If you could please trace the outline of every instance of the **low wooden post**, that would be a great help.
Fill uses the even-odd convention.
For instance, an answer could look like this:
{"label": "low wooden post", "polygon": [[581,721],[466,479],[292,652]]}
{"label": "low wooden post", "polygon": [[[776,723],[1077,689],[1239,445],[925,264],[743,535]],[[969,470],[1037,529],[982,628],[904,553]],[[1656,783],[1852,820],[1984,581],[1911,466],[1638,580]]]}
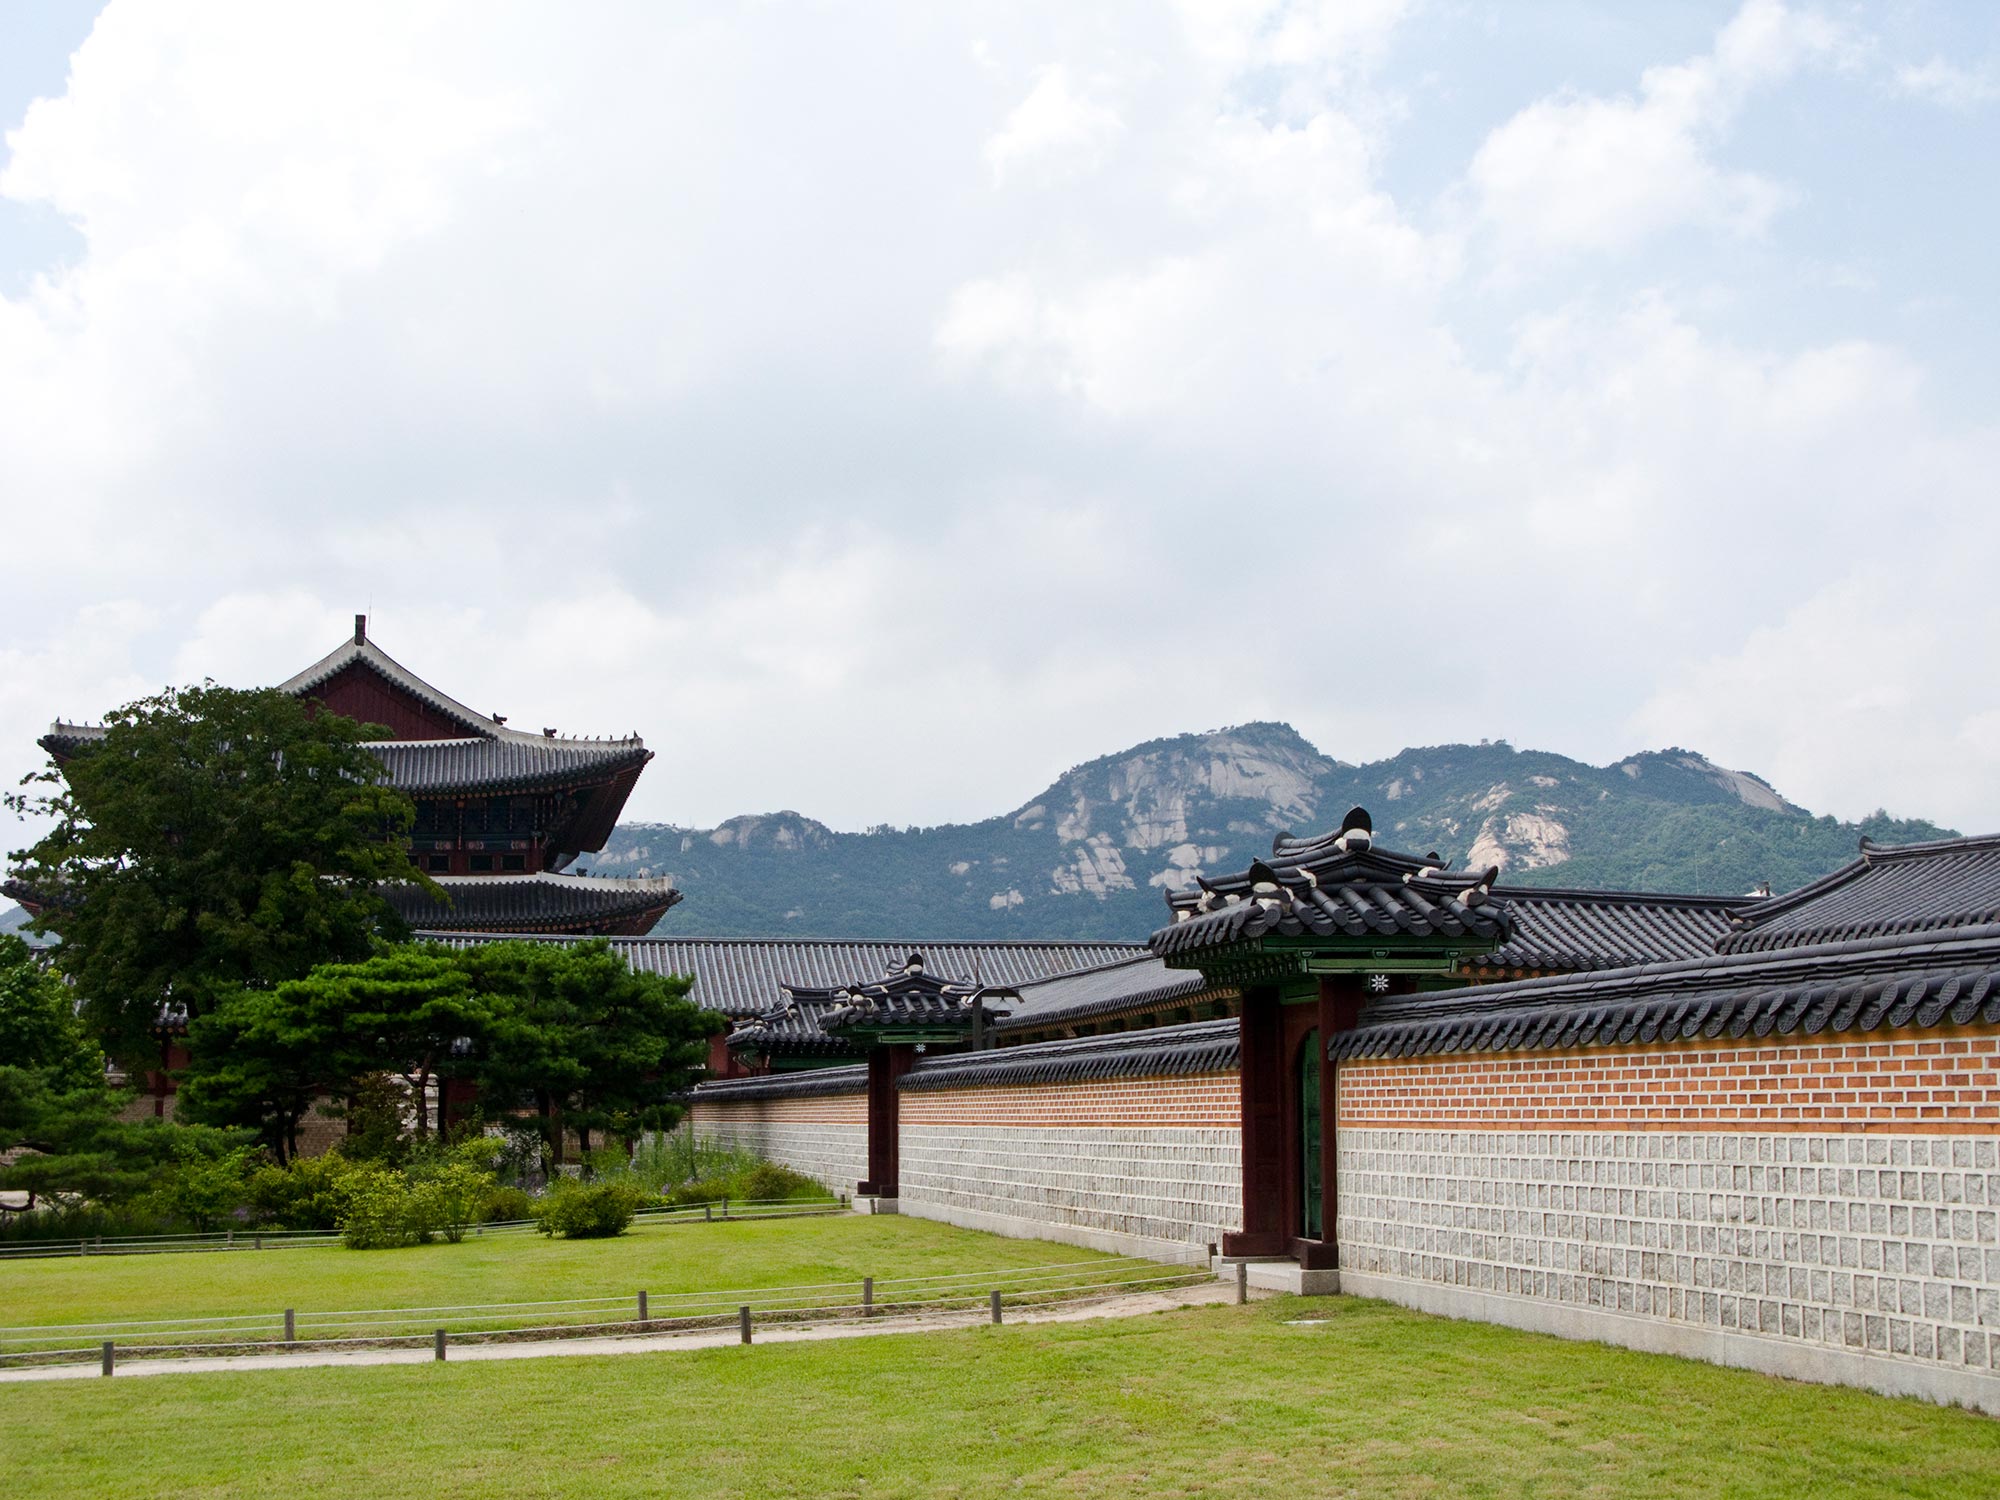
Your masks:
{"label": "low wooden post", "polygon": [[225,1231],[225,1248],[233,1248],[234,1240],[234,1235],[233,1228]]}
{"label": "low wooden post", "polygon": [[713,1222],[713,1205],[712,1201],[705,1201],[703,1204],[705,1222]]}
{"label": "low wooden post", "polygon": [[752,1344],[752,1317],[750,1305],[740,1305],[739,1312],[740,1342],[745,1345]]}
{"label": "low wooden post", "polygon": [[101,1374],[105,1377],[113,1376],[115,1363],[114,1346],[113,1341],[107,1340],[102,1343],[101,1354]]}
{"label": "low wooden post", "polygon": [[434,1359],[441,1362],[446,1360],[447,1332],[444,1328],[440,1328],[435,1331],[434,1340]]}
{"label": "low wooden post", "polygon": [[726,1220],[730,1217],[729,1208],[729,1200],[726,1194],[721,1200],[721,1207],[722,1217]]}
{"label": "low wooden post", "polygon": [[637,1319],[642,1325],[648,1321],[648,1292],[642,1289],[637,1293]]}
{"label": "low wooden post", "polygon": [[1236,1266],[1235,1302],[1239,1305],[1247,1303],[1247,1262],[1239,1261]]}
{"label": "low wooden post", "polygon": [[283,1317],[284,1323],[284,1341],[289,1346],[296,1342],[295,1310],[289,1308],[284,1311]]}
{"label": "low wooden post", "polygon": [[861,1302],[863,1318],[875,1316],[874,1301],[874,1277],[863,1277]]}
{"label": "low wooden post", "polygon": [[1002,1323],[1002,1295],[1000,1290],[996,1288],[990,1292],[990,1312],[992,1324],[998,1325]]}
{"label": "low wooden post", "polygon": [[254,1237],[253,1248],[259,1252],[262,1248],[262,1236],[260,1234]]}

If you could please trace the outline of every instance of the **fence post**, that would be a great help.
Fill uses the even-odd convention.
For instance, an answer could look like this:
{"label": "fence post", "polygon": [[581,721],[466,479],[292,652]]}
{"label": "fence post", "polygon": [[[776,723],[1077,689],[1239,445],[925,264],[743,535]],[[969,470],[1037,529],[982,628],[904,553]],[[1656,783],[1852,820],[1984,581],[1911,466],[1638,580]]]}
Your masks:
{"label": "fence post", "polygon": [[101,1374],[106,1377],[113,1376],[115,1359],[113,1341],[107,1340],[102,1343],[101,1356]]}
{"label": "fence post", "polygon": [[225,1234],[225,1248],[233,1248],[233,1228],[229,1228]]}
{"label": "fence post", "polygon": [[729,1210],[729,1200],[727,1195],[724,1195],[721,1200],[722,1216],[726,1220],[730,1217]]}
{"label": "fence post", "polygon": [[434,1340],[434,1357],[436,1361],[446,1361],[447,1332],[444,1328],[440,1328],[435,1331]]}
{"label": "fence post", "polygon": [[862,1314],[864,1318],[874,1317],[874,1277],[863,1277],[862,1288]]}
{"label": "fence post", "polygon": [[648,1291],[641,1289],[637,1295],[637,1318],[642,1325],[648,1321]]}
{"label": "fence post", "polygon": [[1239,1305],[1247,1303],[1247,1262],[1239,1261],[1236,1266],[1235,1302]]}
{"label": "fence post", "polygon": [[703,1205],[705,1222],[713,1222],[713,1205],[712,1201],[704,1201]]}
{"label": "fence post", "polygon": [[1002,1298],[1001,1291],[995,1287],[990,1294],[990,1311],[992,1324],[999,1325],[1002,1321]]}
{"label": "fence post", "polygon": [[752,1344],[752,1316],[750,1306],[746,1304],[739,1307],[740,1342],[745,1345]]}
{"label": "fence post", "polygon": [[255,1235],[253,1243],[253,1248],[260,1252],[262,1248],[262,1234]]}
{"label": "fence post", "polygon": [[296,1342],[295,1309],[288,1308],[284,1312],[284,1341],[289,1346]]}

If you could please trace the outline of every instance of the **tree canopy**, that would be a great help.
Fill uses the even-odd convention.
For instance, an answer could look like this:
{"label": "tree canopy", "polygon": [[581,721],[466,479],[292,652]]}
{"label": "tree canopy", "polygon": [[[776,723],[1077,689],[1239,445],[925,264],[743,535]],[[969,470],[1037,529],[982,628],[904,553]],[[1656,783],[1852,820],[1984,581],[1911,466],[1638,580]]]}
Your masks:
{"label": "tree canopy", "polygon": [[164,692],[114,711],[102,736],[28,779],[8,805],[53,823],[37,844],[16,854],[15,876],[47,903],[39,925],[61,936],[58,964],[76,986],[98,1039],[118,1057],[142,1056],[165,1011],[200,1019],[233,992],[297,979],[321,963],[364,959],[380,932],[401,937],[401,924],[378,888],[387,882],[425,881],[406,857],[414,804],[382,781],[382,764],[363,744],[381,732],[273,690],[235,690],[209,684]]}
{"label": "tree canopy", "polygon": [[546,1159],[560,1162],[566,1133],[573,1130],[586,1150],[596,1132],[625,1137],[672,1125],[680,1115],[678,1100],[706,1065],[707,1039],[725,1023],[687,1000],[690,981],[634,971],[605,941],[566,943],[504,941],[458,950],[431,944],[402,945],[356,963],[330,964],[266,990],[236,990],[193,1024],[179,1110],[186,1119],[255,1128],[281,1160],[295,1154],[300,1123],[318,1096],[347,1096],[370,1074],[393,1073],[405,1080],[419,1135],[433,1127],[422,1102],[434,1078],[460,1079],[476,1085],[486,1118],[510,1123],[536,1138]]}

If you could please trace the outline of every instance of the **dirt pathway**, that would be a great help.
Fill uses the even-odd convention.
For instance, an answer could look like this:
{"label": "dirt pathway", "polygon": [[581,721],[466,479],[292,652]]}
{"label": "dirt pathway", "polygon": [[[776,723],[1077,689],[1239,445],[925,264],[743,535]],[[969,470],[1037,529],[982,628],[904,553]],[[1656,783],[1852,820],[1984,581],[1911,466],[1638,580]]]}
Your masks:
{"label": "dirt pathway", "polygon": [[[468,1362],[571,1356],[686,1351],[739,1344],[739,1330],[730,1327],[672,1334],[642,1334],[448,1346],[449,1361]],[[431,1349],[387,1349],[373,1348],[207,1357],[135,1358],[117,1364],[114,1378],[210,1372],[428,1363],[436,1357]],[[1216,1282],[1164,1291],[1130,1294],[1086,1302],[1005,1310],[1006,1325],[1059,1323],[1134,1316],[1180,1307],[1231,1301],[1235,1288]],[[919,1316],[885,1316],[878,1319],[803,1326],[776,1324],[752,1329],[755,1344],[787,1343],[976,1327],[989,1323],[991,1314],[983,1310]],[[95,1364],[0,1370],[0,1383],[103,1378]],[[1259,1299],[1271,1294],[1254,1291],[1249,1295]]]}

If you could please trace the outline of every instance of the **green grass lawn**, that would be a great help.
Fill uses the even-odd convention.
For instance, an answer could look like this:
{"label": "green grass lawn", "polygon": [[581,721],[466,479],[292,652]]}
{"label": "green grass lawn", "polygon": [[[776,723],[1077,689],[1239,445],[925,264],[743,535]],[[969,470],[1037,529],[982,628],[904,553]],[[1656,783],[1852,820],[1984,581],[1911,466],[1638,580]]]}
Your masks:
{"label": "green grass lawn", "polygon": [[518,1232],[445,1244],[363,1252],[335,1248],[89,1257],[0,1262],[0,1326],[260,1313],[317,1312],[633,1296],[640,1288],[652,1295],[929,1275],[1089,1260],[1092,1252],[1046,1242],[1008,1239],[900,1216],[840,1215],[713,1224],[641,1225],[616,1239],[571,1241]]}
{"label": "green grass lawn", "polygon": [[[568,1497],[1125,1495],[1451,1497],[1857,1496],[1990,1497],[2000,1493],[2000,1423],[1975,1414],[1414,1314],[1385,1304],[1338,1298],[1199,1308],[1091,1324],[990,1329],[667,1354],[163,1377],[0,1387],[0,1436],[13,1500],[35,1497],[466,1496]],[[925,1225],[890,1222],[882,1230],[922,1237]],[[1322,1326],[1285,1326],[1298,1316],[1329,1319]]]}

